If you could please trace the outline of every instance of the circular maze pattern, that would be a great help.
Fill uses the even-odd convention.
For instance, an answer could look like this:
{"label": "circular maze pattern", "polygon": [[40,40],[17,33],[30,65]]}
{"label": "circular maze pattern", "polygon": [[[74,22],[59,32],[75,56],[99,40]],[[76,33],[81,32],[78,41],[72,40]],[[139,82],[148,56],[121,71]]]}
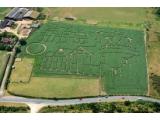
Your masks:
{"label": "circular maze pattern", "polygon": [[47,48],[45,44],[37,43],[33,43],[29,44],[26,48],[26,53],[30,55],[39,55],[45,52]]}

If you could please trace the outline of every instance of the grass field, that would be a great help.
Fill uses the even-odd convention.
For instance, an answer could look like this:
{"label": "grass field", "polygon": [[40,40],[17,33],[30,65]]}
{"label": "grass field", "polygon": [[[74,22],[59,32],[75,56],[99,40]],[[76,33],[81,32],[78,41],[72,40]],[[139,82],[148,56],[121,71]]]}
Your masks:
{"label": "grass field", "polygon": [[1,51],[0,52],[0,71],[2,66],[2,65],[4,61],[3,60],[6,53],[7,52]]}
{"label": "grass field", "polygon": [[0,19],[4,19],[4,18],[6,15],[11,9],[12,8],[2,7],[0,9]]}
{"label": "grass field", "polygon": [[156,80],[152,79],[151,78],[153,75],[153,74],[159,76],[160,76],[160,69],[159,71],[160,63],[160,57],[159,53],[160,49],[160,41],[156,39],[155,39],[152,41],[148,42],[148,46],[151,46],[149,47],[148,48],[148,65],[149,63],[148,67],[150,76],[150,91],[149,92],[151,96],[158,98],[160,98],[160,92],[158,92],[160,81],[160,79],[157,80],[158,83],[156,83]]}
{"label": "grass field", "polygon": [[[16,95],[20,95],[34,97],[53,98],[66,98],[75,97],[94,96],[98,96],[100,91],[99,84],[99,80],[95,78],[83,78],[71,77],[67,78],[53,77],[47,77],[49,78],[43,77],[32,77],[30,82],[29,84],[19,83],[12,83],[9,87],[8,91],[14,92]],[[38,88],[37,86],[38,84]]]}
{"label": "grass field", "polygon": [[24,58],[22,61],[16,62],[14,63],[15,69],[12,70],[12,73],[10,77],[11,82],[16,83],[22,82],[23,83],[28,83],[29,82],[32,71],[33,64],[33,60],[31,59]]}
{"label": "grass field", "polygon": [[43,9],[44,14],[48,15],[48,19],[51,20],[52,20],[57,17],[60,19],[70,15],[77,17],[77,21],[80,22],[86,23],[87,20],[90,20],[97,21],[98,25],[109,26],[117,27],[143,29],[143,24],[146,20],[147,8],[99,8],[93,7],[95,8],[44,8],[44,11]]}
{"label": "grass field", "polygon": [[[100,79],[100,85],[105,92],[110,95],[145,95],[147,92],[147,83],[146,60],[145,56],[144,33],[141,31],[125,29],[119,29],[100,27],[81,25],[72,24],[68,24],[60,22],[50,22],[42,26],[38,31],[37,31],[27,40],[28,44],[22,51],[22,56],[35,59],[34,65],[32,73],[32,77],[52,77],[58,75],[60,76],[69,75],[88,77],[94,77]],[[11,86],[15,86],[9,88],[12,92],[24,94],[23,92],[27,85],[21,86],[10,84]],[[34,82],[37,87],[32,84],[28,88],[28,95],[33,94],[34,89],[41,89],[42,85],[34,80],[30,82]],[[37,53],[38,50],[45,49],[43,53],[39,54],[40,53],[34,54],[26,52],[31,46],[32,51],[34,47],[34,49]],[[56,80],[56,82],[42,83],[48,85],[45,85],[50,87],[51,83],[55,84],[60,81]],[[62,86],[63,82],[60,82],[62,84],[57,84],[57,87],[63,88]],[[87,85],[84,87],[90,91],[86,94],[92,93]],[[77,91],[72,91],[76,94],[80,94],[81,90]],[[74,85],[80,84],[80,80],[78,80]],[[72,88],[73,83],[68,83],[71,88]],[[68,90],[70,92],[69,87],[63,90]],[[32,45],[36,43],[35,47]],[[73,98],[72,94],[69,95]],[[44,93],[40,92],[38,93],[42,94]],[[43,46],[46,47],[39,48]],[[49,92],[49,88],[48,91],[46,94]]]}
{"label": "grass field", "polygon": [[0,102],[0,106],[13,107],[29,107],[25,104],[21,103],[16,103],[4,102]]}

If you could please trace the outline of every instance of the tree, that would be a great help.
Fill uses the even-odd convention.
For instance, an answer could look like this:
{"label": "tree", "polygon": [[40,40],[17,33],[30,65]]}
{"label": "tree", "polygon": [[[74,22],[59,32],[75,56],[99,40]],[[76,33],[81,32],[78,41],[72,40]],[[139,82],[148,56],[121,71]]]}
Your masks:
{"label": "tree", "polygon": [[124,104],[125,106],[129,106],[131,103],[130,101],[125,101]]}
{"label": "tree", "polygon": [[116,107],[115,103],[111,103],[109,104],[109,108],[108,112],[112,113],[115,112],[116,108]]}
{"label": "tree", "polygon": [[5,46],[4,45],[0,43],[0,50],[5,50]]}
{"label": "tree", "polygon": [[42,12],[43,10],[43,8],[41,7],[39,7],[35,9],[39,12]]}
{"label": "tree", "polygon": [[100,112],[100,108],[99,104],[91,104],[90,107],[93,113],[97,113]]}
{"label": "tree", "polygon": [[24,46],[25,45],[28,43],[24,40],[20,40],[19,43],[20,41],[20,45]]}
{"label": "tree", "polygon": [[7,45],[6,47],[5,45],[5,50],[10,51],[12,50],[12,47]]}
{"label": "tree", "polygon": [[39,20],[45,20],[46,19],[46,15],[45,15],[42,13],[40,13],[40,15],[38,17]]}
{"label": "tree", "polygon": [[155,11],[156,15],[160,16],[160,8],[159,7],[154,9],[157,9],[155,10],[156,12]]}

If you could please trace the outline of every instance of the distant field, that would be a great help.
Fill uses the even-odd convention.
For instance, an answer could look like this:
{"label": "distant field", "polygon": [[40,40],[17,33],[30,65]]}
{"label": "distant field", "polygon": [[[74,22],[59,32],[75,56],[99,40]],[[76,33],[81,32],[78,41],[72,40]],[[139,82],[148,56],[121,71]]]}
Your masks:
{"label": "distant field", "polygon": [[143,29],[143,24],[146,20],[147,8],[44,8],[44,11],[43,11],[49,18],[47,19],[52,20],[55,18],[53,17],[65,18],[63,17],[72,15],[76,17],[77,17],[78,21],[86,22],[88,20],[93,20],[98,22],[98,24],[108,26],[120,27],[129,28],[134,28]]}
{"label": "distant field", "polygon": [[6,7],[7,8],[3,7],[0,7],[0,19],[3,19],[6,15],[11,9]]}
{"label": "distant field", "polygon": [[[25,85],[11,83],[9,89],[11,92],[16,93],[30,95],[35,92],[39,93],[38,97],[41,95],[46,97],[48,93],[51,93],[58,98],[58,94],[61,97],[73,97],[79,95],[89,96],[90,94],[97,95],[91,91],[87,80],[85,86],[85,79],[82,83],[78,78],[75,85],[78,90],[74,89],[71,89],[73,84],[72,79],[67,81],[70,75],[78,76],[88,77],[92,77],[100,79],[100,90],[104,91],[105,94],[114,95],[146,95],[147,91],[147,76],[146,67],[144,37],[144,33],[141,31],[125,29],[120,29],[101,27],[90,26],[84,25],[68,24],[60,22],[49,22],[41,27],[38,31],[34,32],[33,35],[26,41],[28,42],[27,46],[23,48],[21,56],[30,58],[35,59],[32,72],[32,78],[45,78],[40,81],[40,79],[32,80],[31,78],[30,84],[23,84]],[[57,79],[51,80],[47,77],[53,77],[59,75],[61,79],[65,74],[66,78],[66,82],[65,84],[69,87],[63,87],[64,79],[62,83]],[[82,84],[85,89],[82,90],[88,90],[85,94],[78,88],[77,84]],[[58,88],[62,88],[66,93],[61,95]],[[94,89],[94,81],[90,80],[91,84],[93,81],[92,88]],[[45,80],[49,82],[41,82]],[[49,88],[53,86],[52,90]],[[41,87],[45,87],[42,90]],[[69,96],[70,91],[72,93]],[[42,92],[44,90],[47,92]]]}

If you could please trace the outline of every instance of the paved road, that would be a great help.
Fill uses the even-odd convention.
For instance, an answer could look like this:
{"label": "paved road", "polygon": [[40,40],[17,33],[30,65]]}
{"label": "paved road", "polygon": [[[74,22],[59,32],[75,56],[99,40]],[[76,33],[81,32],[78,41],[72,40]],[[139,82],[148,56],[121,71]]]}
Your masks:
{"label": "paved road", "polygon": [[0,102],[11,102],[22,103],[35,104],[52,105],[71,105],[78,104],[87,103],[104,102],[111,102],[123,100],[133,101],[142,100],[147,101],[160,103],[160,100],[148,97],[136,96],[118,96],[102,97],[88,98],[84,98],[80,100],[81,99],[76,99],[60,100],[53,100],[39,99],[35,99],[20,97],[9,96],[5,96],[0,98]]}
{"label": "paved road", "polygon": [[160,99],[156,99],[148,97],[136,96],[116,96],[102,97],[88,98],[84,98],[80,100],[81,99],[76,99],[60,100],[55,100],[39,99],[34,99],[21,97],[11,96],[5,96],[0,98],[0,102],[10,102],[19,103],[23,103],[27,104],[30,108],[31,109],[31,113],[35,113],[39,111],[42,107],[50,105],[53,106],[55,106],[72,105],[85,103],[89,103],[104,102],[114,102],[122,100],[135,101],[140,100],[154,102],[160,103]]}

